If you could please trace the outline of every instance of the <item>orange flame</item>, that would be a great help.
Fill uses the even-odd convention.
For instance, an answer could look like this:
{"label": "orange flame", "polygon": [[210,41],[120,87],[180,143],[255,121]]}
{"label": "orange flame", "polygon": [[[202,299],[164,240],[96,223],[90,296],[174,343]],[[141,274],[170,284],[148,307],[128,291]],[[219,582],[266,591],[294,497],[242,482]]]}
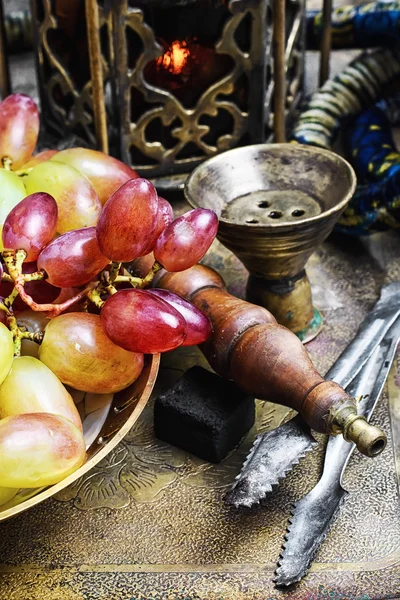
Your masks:
{"label": "orange flame", "polygon": [[157,59],[157,66],[162,67],[167,70],[171,73],[175,75],[179,75],[183,70],[188,61],[190,55],[190,51],[185,41],[179,41],[177,40],[172,43],[170,47],[163,56]]}

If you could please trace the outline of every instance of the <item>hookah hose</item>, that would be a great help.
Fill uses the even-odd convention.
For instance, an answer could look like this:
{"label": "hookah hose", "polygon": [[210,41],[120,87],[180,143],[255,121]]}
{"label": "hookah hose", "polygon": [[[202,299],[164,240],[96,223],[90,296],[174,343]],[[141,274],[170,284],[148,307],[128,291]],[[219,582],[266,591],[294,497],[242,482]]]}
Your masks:
{"label": "hookah hose", "polygon": [[[400,203],[400,176],[398,167],[400,163],[389,129],[390,123],[382,111],[369,112],[363,120],[363,111],[375,104],[382,94],[382,87],[391,82],[400,74],[400,53],[398,49],[380,48],[359,56],[339,74],[326,82],[313,96],[298,120],[292,135],[292,142],[306,144],[331,149],[339,131],[346,123],[349,118],[362,114],[355,124],[350,141],[350,153],[354,160],[355,170],[361,181],[353,197],[336,226],[335,230],[354,235],[365,235],[371,232],[400,226],[395,214]],[[367,143],[362,143],[362,153],[358,147],[364,136],[368,138],[371,149],[367,150]]]}
{"label": "hookah hose", "polygon": [[[383,0],[355,6],[347,5],[333,9],[331,18],[332,48],[336,49],[365,48],[384,46],[392,46],[399,42],[400,30],[400,1],[390,2]],[[321,11],[307,11],[306,24],[307,50],[319,50],[322,36],[323,18]]]}

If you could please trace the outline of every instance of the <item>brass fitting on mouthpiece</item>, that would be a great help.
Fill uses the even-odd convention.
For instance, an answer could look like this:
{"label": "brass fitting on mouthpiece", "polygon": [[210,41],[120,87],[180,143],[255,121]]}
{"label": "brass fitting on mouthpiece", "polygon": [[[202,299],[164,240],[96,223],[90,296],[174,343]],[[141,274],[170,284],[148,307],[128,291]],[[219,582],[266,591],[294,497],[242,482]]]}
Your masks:
{"label": "brass fitting on mouthpiece", "polygon": [[336,406],[331,409],[330,429],[333,435],[341,433],[346,441],[353,441],[360,452],[369,457],[373,457],[378,455],[385,449],[387,441],[386,434],[378,427],[369,424],[362,415],[357,414],[356,406],[352,403],[345,402],[338,410]]}

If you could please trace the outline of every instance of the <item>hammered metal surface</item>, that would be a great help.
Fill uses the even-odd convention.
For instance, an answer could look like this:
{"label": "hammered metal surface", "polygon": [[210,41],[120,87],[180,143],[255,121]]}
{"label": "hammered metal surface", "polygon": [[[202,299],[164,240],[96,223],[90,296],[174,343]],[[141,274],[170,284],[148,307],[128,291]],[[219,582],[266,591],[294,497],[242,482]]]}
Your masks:
{"label": "hammered metal surface", "polygon": [[[205,463],[154,439],[150,406],[136,427],[108,458],[70,489],[0,526],[0,600],[35,600],[166,600],[326,600],[373,600],[400,597],[400,524],[399,501],[400,447],[400,357],[389,377],[387,388],[372,420],[388,431],[389,443],[384,453],[372,461],[355,452],[347,469],[344,486],[351,494],[320,550],[310,572],[300,584],[289,592],[275,590],[272,580],[292,502],[307,493],[318,479],[323,455],[322,448],[310,453],[263,505],[247,510],[239,510],[225,505],[221,499],[239,468],[255,433],[254,429],[240,447],[218,466]],[[398,234],[392,232],[376,238],[368,250],[356,242],[338,238],[326,242],[310,260],[308,268],[316,304],[325,314],[325,329],[307,347],[320,370],[326,372],[354,334],[363,317],[376,300],[381,284],[400,279],[400,246]],[[245,271],[235,257],[217,243],[205,262],[222,271],[233,293],[244,295]],[[183,349],[164,357],[157,388],[165,389],[186,369],[203,360],[196,349]],[[286,417],[286,408],[258,403],[257,431],[274,427]]]}

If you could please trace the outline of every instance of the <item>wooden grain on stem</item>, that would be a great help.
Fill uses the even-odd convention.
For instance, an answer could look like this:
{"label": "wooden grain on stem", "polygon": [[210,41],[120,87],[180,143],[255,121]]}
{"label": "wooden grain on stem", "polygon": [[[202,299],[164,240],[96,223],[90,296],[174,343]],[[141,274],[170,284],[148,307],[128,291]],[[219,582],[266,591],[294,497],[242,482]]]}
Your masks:
{"label": "wooden grain on stem", "polygon": [[4,22],[4,15],[3,2],[4,1],[0,0],[0,91],[1,99],[3,99],[11,93],[11,89],[9,68],[6,45],[6,38]]}
{"label": "wooden grain on stem", "polygon": [[285,0],[274,0],[273,19],[273,44],[274,66],[274,141],[277,143],[285,142],[285,109],[286,87],[285,47]]}
{"label": "wooden grain on stem", "polygon": [[329,77],[330,67],[330,58],[332,34],[331,26],[332,4],[332,0],[323,0],[323,11],[322,18],[323,22],[322,31],[320,53],[320,61],[319,84],[321,87]]}
{"label": "wooden grain on stem", "polygon": [[96,136],[99,149],[103,152],[108,153],[108,142],[107,125],[104,92],[103,70],[99,28],[100,29],[98,5],[96,0],[86,0],[85,4],[86,8],[86,15],[90,64],[94,115]]}

